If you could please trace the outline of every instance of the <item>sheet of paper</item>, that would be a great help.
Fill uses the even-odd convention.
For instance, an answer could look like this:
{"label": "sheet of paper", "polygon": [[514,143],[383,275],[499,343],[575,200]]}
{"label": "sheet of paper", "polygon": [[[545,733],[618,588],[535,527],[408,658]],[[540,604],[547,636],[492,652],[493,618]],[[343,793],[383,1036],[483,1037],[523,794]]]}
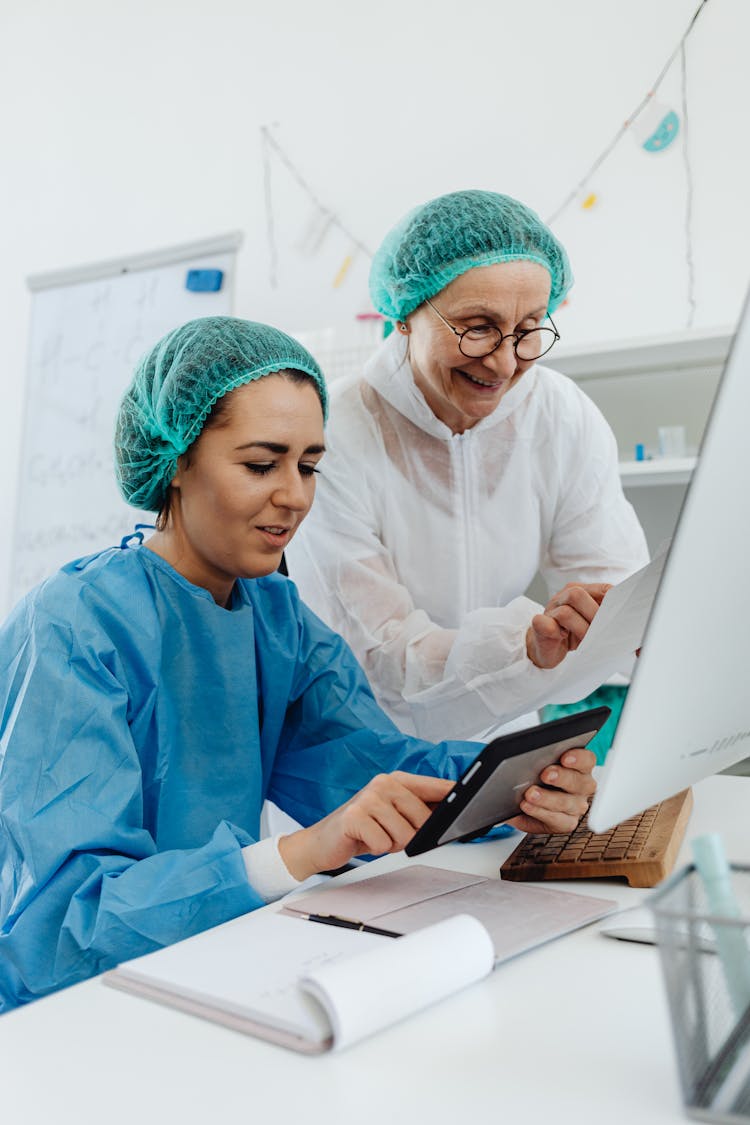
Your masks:
{"label": "sheet of paper", "polygon": [[560,665],[551,673],[547,702],[573,702],[586,696],[622,668],[623,664],[641,646],[652,606],[658,589],[668,552],[668,544],[664,544],[649,564],[610,590],[606,595],[585,637],[577,650],[568,654]]}

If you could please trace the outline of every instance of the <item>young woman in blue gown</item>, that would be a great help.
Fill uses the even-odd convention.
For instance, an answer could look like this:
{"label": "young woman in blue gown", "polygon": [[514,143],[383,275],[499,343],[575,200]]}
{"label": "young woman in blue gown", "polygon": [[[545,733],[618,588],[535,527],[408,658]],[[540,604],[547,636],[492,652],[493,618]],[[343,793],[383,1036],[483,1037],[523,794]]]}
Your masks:
{"label": "young woman in blue gown", "polygon": [[[282,552],[312,504],[318,465],[324,453],[325,384],[316,363],[296,341],[267,326],[229,318],[205,318],[170,332],[141,362],[119,409],[115,466],[120,488],[128,503],[158,515],[152,536],[127,535],[118,546],[70,563],[26,596],[0,630],[0,1012],[262,906],[314,873],[337,868],[356,856],[401,850],[477,751],[475,742],[430,743],[402,734],[376,703],[362,671],[345,642],[301,603],[293,583],[277,572]],[[593,754],[577,749],[544,776],[558,791],[534,787],[526,793],[516,826],[525,830],[572,831],[593,792]],[[286,835],[260,839],[260,811],[268,798],[305,826]]]}

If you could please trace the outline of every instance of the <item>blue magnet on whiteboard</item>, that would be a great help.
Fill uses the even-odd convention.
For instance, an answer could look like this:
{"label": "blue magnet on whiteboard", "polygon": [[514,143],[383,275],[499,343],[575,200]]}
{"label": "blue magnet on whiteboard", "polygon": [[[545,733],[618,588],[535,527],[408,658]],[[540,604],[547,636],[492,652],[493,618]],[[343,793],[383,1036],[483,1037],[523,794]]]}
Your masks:
{"label": "blue magnet on whiteboard", "polygon": [[187,289],[194,292],[216,292],[220,290],[223,282],[224,271],[217,269],[190,269],[187,274],[185,285]]}

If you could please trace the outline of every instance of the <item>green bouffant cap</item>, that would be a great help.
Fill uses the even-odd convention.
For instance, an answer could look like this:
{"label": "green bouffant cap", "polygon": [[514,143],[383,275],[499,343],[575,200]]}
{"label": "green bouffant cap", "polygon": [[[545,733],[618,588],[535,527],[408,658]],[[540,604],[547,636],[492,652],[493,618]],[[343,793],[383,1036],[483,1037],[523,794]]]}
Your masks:
{"label": "green bouffant cap", "polygon": [[314,383],[326,418],[328,401],[324,377],[314,358],[295,339],[268,325],[229,317],[210,317],[193,320],[167,334],[140,361],[118,411],[115,439],[115,464],[118,487],[127,502],[138,509],[160,512],[180,457],[198,437],[214,404],[231,390],[277,371],[295,370],[309,375]]}
{"label": "green bouffant cap", "polygon": [[474,268],[508,261],[529,260],[544,266],[552,276],[548,313],[555,312],[574,282],[567,254],[550,230],[530,208],[508,196],[488,191],[466,190],[441,196],[412,210],[389,232],[374,257],[370,274],[370,294],[375,307],[382,315],[401,321],[426,300],[434,296],[456,278]]}

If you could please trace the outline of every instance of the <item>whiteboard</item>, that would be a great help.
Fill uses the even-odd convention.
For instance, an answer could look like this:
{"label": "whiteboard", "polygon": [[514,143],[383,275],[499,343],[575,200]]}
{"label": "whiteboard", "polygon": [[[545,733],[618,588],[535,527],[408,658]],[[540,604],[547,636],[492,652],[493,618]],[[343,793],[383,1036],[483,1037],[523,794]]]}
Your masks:
{"label": "whiteboard", "polygon": [[[235,258],[242,236],[233,233],[221,238],[57,274],[42,275],[28,279],[32,294],[30,341],[16,518],[11,563],[11,604],[65,562],[119,543],[137,522],[153,523],[153,517],[129,507],[120,497],[115,483],[113,457],[114,424],[119,402],[140,356],[168,331],[195,317],[231,314]],[[188,269],[207,268],[224,270],[223,286],[216,292],[194,292],[185,288]]]}

